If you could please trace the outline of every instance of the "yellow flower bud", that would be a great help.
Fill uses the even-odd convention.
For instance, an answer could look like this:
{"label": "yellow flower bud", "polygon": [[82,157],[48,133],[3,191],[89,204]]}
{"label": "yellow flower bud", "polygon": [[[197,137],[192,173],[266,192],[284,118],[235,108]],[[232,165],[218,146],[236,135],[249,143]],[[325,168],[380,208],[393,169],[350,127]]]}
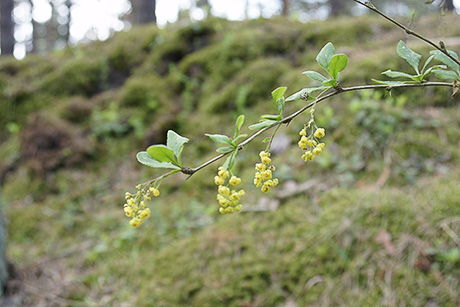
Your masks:
{"label": "yellow flower bud", "polygon": [[150,187],[149,190],[153,195],[153,196],[158,197],[160,195],[160,191],[157,189],[153,187]]}
{"label": "yellow flower bud", "polygon": [[240,212],[243,208],[244,207],[240,204],[236,206],[235,209],[236,212]]}

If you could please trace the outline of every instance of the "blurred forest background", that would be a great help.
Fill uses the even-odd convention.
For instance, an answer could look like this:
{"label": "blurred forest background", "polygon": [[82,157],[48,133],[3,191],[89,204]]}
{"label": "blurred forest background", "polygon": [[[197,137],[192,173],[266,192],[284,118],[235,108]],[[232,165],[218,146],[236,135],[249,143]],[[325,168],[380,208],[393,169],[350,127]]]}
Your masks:
{"label": "blurred forest background", "polygon": [[[396,55],[396,44],[401,39],[426,58],[431,49],[352,1],[329,0],[237,1],[225,7],[231,1],[166,1],[3,0],[0,4],[0,280],[1,306],[397,306],[460,306],[460,99],[448,88],[408,89],[346,93],[317,105],[316,119],[326,130],[326,152],[312,163],[303,163],[298,145],[298,133],[310,115],[300,116],[280,130],[271,148],[281,186],[264,195],[252,183],[259,150],[266,148],[261,139],[250,144],[239,154],[236,167],[243,180],[245,209],[239,214],[220,216],[213,181],[218,162],[187,179],[180,174],[163,182],[160,197],[151,201],[152,214],[140,228],[132,229],[123,213],[124,192],[160,173],[139,164],[134,156],[152,144],[164,144],[169,128],[191,139],[182,156],[185,166],[195,167],[215,155],[215,147],[203,133],[232,134],[234,121],[240,113],[247,115],[243,133],[251,133],[246,127],[272,108],[270,92],[278,86],[288,86],[288,95],[312,84],[301,72],[320,69],[314,57],[329,40],[351,60],[340,81],[345,85],[369,84],[387,69],[407,71],[409,66]],[[376,7],[438,43],[442,39],[448,48],[460,53],[460,4],[454,1],[374,0]],[[285,108],[289,114],[302,107],[302,102],[290,102]]]}

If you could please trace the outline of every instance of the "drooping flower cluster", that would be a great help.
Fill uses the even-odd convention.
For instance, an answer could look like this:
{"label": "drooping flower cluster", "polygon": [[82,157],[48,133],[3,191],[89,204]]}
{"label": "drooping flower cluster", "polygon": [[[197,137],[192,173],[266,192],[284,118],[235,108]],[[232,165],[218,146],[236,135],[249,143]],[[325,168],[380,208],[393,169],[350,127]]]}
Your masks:
{"label": "drooping flower cluster", "polygon": [[157,188],[151,187],[147,190],[141,189],[134,195],[128,192],[125,193],[126,202],[124,205],[124,212],[126,216],[131,218],[130,222],[129,222],[131,226],[136,227],[142,224],[144,219],[149,217],[151,212],[147,207],[145,202],[150,201],[152,196],[157,197],[160,195],[160,191]]}
{"label": "drooping flower cluster", "polygon": [[218,175],[214,177],[214,183],[218,186],[218,190],[217,199],[220,205],[219,212],[222,214],[230,214],[241,211],[243,207],[239,202],[240,198],[245,195],[245,191],[241,189],[242,190],[236,191],[231,188],[238,185],[241,183],[241,178],[234,176],[235,175],[230,176],[230,173],[222,167],[219,167],[218,171]]}
{"label": "drooping flower cluster", "polygon": [[278,178],[273,178],[272,172],[275,171],[275,166],[271,164],[270,152],[265,151],[261,151],[259,154],[262,163],[257,163],[255,166],[256,171],[254,181],[255,186],[261,189],[262,192],[269,192],[271,188],[277,186],[279,182]]}

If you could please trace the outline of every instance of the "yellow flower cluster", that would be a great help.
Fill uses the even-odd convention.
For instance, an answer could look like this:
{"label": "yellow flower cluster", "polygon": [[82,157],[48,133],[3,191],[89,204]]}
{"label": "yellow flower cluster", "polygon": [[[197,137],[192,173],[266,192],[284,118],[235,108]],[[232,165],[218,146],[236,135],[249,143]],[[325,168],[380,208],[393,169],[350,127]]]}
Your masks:
{"label": "yellow flower cluster", "polygon": [[136,193],[136,195],[132,195],[131,193],[127,192],[125,194],[126,203],[124,205],[124,212],[126,216],[132,218],[129,222],[131,226],[135,227],[139,226],[143,223],[143,219],[150,217],[150,209],[146,206],[145,202],[151,200],[151,196],[157,197],[161,194],[158,189],[151,186],[147,191],[141,190]]}
{"label": "yellow flower cluster", "polygon": [[269,192],[271,188],[277,186],[279,182],[278,178],[273,178],[272,172],[275,171],[275,166],[271,164],[270,152],[262,151],[259,154],[262,163],[257,163],[255,166],[256,171],[254,181],[255,186],[261,189],[262,192]]}
{"label": "yellow flower cluster", "polygon": [[[242,190],[237,191],[230,188],[233,186],[239,185],[242,179],[232,175],[230,178],[230,172],[221,167],[218,170],[218,175],[214,177],[214,182],[218,187],[217,201],[218,201],[220,205],[219,212],[222,214],[230,214],[241,211],[243,207],[239,202],[240,198],[245,195],[245,191],[241,189]],[[229,181],[226,184],[226,179]]]}
{"label": "yellow flower cluster", "polygon": [[319,143],[319,139],[325,136],[325,128],[318,128],[311,134],[307,137],[307,131],[308,125],[299,132],[301,138],[298,144],[301,149],[306,150],[302,158],[305,162],[314,160],[317,156],[321,154],[323,149],[324,149],[325,145],[324,143]]}

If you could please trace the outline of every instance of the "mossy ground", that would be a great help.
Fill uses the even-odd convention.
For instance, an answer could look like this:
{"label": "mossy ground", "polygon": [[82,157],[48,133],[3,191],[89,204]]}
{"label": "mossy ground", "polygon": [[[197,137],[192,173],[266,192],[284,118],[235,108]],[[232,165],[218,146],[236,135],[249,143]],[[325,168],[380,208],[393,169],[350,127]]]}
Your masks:
{"label": "mossy ground", "polygon": [[[264,145],[254,141],[240,153],[236,168],[246,184],[245,213],[220,217],[212,180],[218,165],[204,169],[187,180],[181,175],[162,184],[160,197],[151,204],[153,215],[138,229],[131,229],[122,213],[123,193],[159,173],[138,164],[134,155],[154,143],[164,143],[169,128],[191,139],[182,156],[184,164],[192,167],[214,156],[214,146],[203,133],[231,133],[235,117],[244,112],[248,124],[271,110],[270,92],[278,86],[289,85],[288,94],[311,84],[300,72],[319,68],[314,59],[319,49],[329,41],[350,57],[349,67],[343,73],[343,83],[350,86],[365,82],[387,69],[407,69],[407,65],[396,57],[396,42],[406,36],[382,21],[370,16],[304,24],[282,19],[229,22],[218,18],[188,25],[175,25],[163,30],[149,26],[118,34],[105,43],[98,42],[44,57],[31,56],[22,61],[0,60],[0,178],[9,234],[9,255],[26,286],[15,288],[21,304],[196,306],[354,305],[371,306],[401,305],[416,306],[424,305],[455,306],[459,304],[460,259],[456,236],[460,233],[459,98],[451,99],[449,89],[397,91],[385,99],[381,93],[344,95],[318,105],[316,116],[318,123],[326,128],[326,151],[313,163],[304,164],[297,144],[299,132],[309,115],[299,117],[280,131],[291,146],[281,146],[273,158],[282,191],[308,183],[313,187],[301,193],[262,195],[251,183],[257,155]],[[435,37],[441,26],[429,17],[414,25],[417,31]],[[280,205],[275,211],[261,209],[266,196]],[[447,37],[458,35],[460,28],[444,26],[442,33]],[[286,104],[286,112],[296,111],[302,103]],[[458,17],[448,16],[445,24],[458,24]],[[39,128],[36,118],[45,118]]]}

